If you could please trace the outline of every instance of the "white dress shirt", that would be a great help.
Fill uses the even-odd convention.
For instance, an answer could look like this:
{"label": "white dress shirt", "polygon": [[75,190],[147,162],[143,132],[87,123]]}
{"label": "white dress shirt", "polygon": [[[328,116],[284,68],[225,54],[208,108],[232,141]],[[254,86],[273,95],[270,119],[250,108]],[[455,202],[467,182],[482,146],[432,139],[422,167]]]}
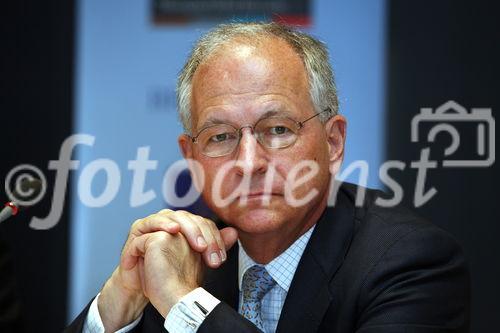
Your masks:
{"label": "white dress shirt", "polygon": [[[293,243],[289,248],[269,263],[264,265],[267,271],[276,282],[276,285],[262,298],[261,314],[264,326],[265,333],[275,333],[284,302],[291,283],[301,257],[310,238],[315,226],[313,226]],[[164,325],[165,329],[171,333],[195,333],[212,310],[221,302],[202,288],[197,288],[186,295],[172,307],[166,318]],[[92,303],[84,324],[83,333],[104,333],[104,327],[97,307],[98,295]],[[243,276],[247,269],[256,264],[247,254],[239,242],[238,264],[238,278],[240,293],[239,305],[242,305],[242,293],[241,289]],[[117,331],[115,333],[127,333],[141,321],[142,315],[131,323]]]}

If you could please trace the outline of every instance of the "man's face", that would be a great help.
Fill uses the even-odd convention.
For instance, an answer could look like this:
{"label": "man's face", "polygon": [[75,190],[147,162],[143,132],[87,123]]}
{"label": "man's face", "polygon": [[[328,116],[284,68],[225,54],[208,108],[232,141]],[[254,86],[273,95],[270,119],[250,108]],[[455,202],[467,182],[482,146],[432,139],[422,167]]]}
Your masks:
{"label": "man's face", "polygon": [[[249,128],[243,128],[240,143],[231,154],[219,157],[208,157],[202,154],[200,147],[184,135],[178,139],[185,156],[198,161],[204,169],[205,182],[202,192],[203,198],[212,210],[227,223],[235,227],[242,233],[254,234],[287,233],[291,230],[298,232],[307,227],[309,219],[323,210],[328,194],[331,166],[337,167],[342,159],[345,121],[339,116],[323,125],[317,117],[309,121],[299,130],[296,142],[287,148],[277,149],[267,148],[258,143]],[[193,135],[212,123],[225,123],[237,128],[254,125],[257,121],[270,115],[286,116],[297,121],[302,121],[316,114],[310,98],[307,75],[300,57],[283,40],[269,39],[258,46],[251,46],[234,42],[226,46],[198,67],[192,81],[192,97],[191,102]],[[319,166],[319,171],[313,178],[292,191],[294,198],[301,199],[314,189],[318,191],[312,200],[298,207],[288,205],[285,190],[287,175],[302,160],[311,160]],[[248,195],[246,203],[242,203],[240,197],[224,207],[220,207],[213,191],[217,174],[228,163],[233,166],[224,175],[220,188],[221,197],[225,198],[238,189],[245,175],[250,177],[249,186],[242,191]],[[266,178],[272,167],[275,171],[271,181],[267,180],[271,195],[268,203],[263,202],[263,193],[266,189]],[[305,168],[298,173],[298,177],[311,170]]]}

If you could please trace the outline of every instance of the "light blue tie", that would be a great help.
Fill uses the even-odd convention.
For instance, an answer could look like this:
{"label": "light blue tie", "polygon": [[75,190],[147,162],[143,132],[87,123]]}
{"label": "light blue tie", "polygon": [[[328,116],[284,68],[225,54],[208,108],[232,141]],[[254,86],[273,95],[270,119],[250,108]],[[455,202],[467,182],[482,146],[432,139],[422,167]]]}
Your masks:
{"label": "light blue tie", "polygon": [[242,283],[243,301],[240,311],[242,315],[256,325],[260,329],[264,331],[261,313],[261,301],[264,296],[276,283],[263,266],[254,265],[245,272]]}

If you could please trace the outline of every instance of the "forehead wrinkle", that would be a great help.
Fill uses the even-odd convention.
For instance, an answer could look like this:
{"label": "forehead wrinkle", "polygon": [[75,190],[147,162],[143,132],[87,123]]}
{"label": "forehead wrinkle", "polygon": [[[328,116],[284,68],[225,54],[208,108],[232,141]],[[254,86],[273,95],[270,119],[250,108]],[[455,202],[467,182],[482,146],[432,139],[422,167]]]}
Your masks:
{"label": "forehead wrinkle", "polygon": [[229,93],[225,92],[204,98],[199,104],[203,104],[200,110],[203,111],[213,108],[218,108],[225,109],[225,107],[230,108],[233,104],[242,103],[256,103],[265,104],[269,103],[284,104],[283,100],[287,100],[294,96],[293,91],[289,89],[290,93],[285,93],[277,91],[269,91],[257,92]]}

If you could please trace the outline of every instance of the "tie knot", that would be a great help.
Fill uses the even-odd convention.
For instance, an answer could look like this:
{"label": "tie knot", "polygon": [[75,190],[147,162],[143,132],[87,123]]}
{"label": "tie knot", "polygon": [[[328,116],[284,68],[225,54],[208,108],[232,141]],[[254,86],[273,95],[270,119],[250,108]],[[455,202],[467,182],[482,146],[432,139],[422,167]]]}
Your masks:
{"label": "tie knot", "polygon": [[243,298],[249,301],[251,300],[260,302],[264,296],[276,283],[274,280],[263,266],[255,265],[248,269],[245,273],[243,277],[242,285],[243,293]]}

